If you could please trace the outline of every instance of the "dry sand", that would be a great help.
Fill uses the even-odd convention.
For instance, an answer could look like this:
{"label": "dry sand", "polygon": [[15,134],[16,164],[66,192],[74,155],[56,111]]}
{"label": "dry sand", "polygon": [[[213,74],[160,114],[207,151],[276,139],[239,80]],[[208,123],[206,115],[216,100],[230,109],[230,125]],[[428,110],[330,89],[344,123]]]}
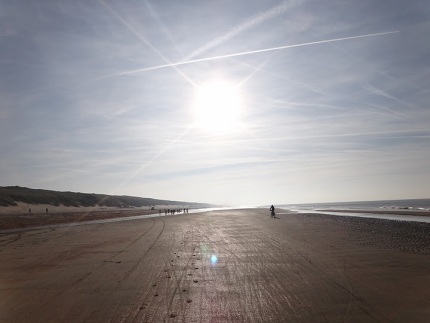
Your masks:
{"label": "dry sand", "polygon": [[[55,228],[0,235],[0,322],[358,322],[430,322],[430,225],[425,223],[400,222],[375,219],[304,214],[279,214],[277,219],[271,219],[267,210],[251,209],[190,214],[99,224]],[[217,263],[211,263],[211,256],[217,256]]]}

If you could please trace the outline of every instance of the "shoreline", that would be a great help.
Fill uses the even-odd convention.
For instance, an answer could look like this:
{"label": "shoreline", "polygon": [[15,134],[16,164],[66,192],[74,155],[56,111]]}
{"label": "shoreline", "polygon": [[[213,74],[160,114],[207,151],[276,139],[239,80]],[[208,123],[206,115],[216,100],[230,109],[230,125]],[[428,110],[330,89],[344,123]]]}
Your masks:
{"label": "shoreline", "polygon": [[399,215],[420,216],[430,216],[430,211],[424,210],[374,210],[364,209],[366,210],[360,209],[317,209],[316,212],[326,212],[347,213],[355,213],[376,214],[382,214]]}

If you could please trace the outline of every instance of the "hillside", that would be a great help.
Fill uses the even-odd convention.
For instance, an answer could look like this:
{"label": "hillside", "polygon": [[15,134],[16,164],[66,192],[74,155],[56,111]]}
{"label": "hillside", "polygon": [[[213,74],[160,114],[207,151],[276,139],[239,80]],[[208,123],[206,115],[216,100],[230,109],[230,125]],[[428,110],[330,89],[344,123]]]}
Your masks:
{"label": "hillside", "polygon": [[121,208],[140,207],[156,205],[171,205],[198,208],[209,207],[209,204],[188,202],[163,200],[129,196],[120,196],[99,194],[72,192],[62,192],[49,190],[37,189],[15,186],[7,186],[5,187],[0,187],[0,206],[16,206],[18,202],[34,205],[44,204],[56,206],[87,207],[101,206],[106,207],[116,207]]}

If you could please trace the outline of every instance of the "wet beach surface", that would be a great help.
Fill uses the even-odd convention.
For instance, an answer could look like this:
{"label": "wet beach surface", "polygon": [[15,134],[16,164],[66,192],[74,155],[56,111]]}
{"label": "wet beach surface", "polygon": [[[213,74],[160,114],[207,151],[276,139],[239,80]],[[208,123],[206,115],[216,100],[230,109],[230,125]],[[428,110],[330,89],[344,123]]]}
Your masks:
{"label": "wet beach surface", "polygon": [[8,230],[39,227],[40,226],[52,226],[70,223],[75,223],[100,220],[134,216],[149,215],[160,212],[157,210],[127,209],[123,210],[119,209],[113,210],[93,211],[59,212],[51,212],[47,214],[43,213],[23,214],[0,214],[0,232]]}
{"label": "wet beach surface", "polygon": [[430,315],[430,224],[314,214],[279,213],[276,219],[271,219],[268,210],[251,209],[218,211],[108,223],[97,223],[71,227],[61,227],[0,235],[0,322],[271,322],[317,322],[321,321],[338,322],[429,322]]}

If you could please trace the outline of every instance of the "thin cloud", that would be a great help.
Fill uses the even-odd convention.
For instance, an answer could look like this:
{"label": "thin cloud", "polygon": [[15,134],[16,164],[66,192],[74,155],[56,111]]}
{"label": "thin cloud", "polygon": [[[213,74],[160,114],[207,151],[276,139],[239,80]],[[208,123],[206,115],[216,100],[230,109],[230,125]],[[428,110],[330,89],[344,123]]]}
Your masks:
{"label": "thin cloud", "polygon": [[172,66],[178,74],[179,74],[189,83],[195,87],[196,87],[196,84],[184,73],[178,69],[170,61],[163,53],[144,37],[130,24],[124,19],[110,6],[104,1],[103,0],[99,0],[101,4],[127,28],[130,31],[141,41],[154,51],[158,56],[166,62],[169,63],[166,65]]}
{"label": "thin cloud", "polygon": [[181,50],[177,43],[173,37],[172,34],[165,24],[161,19],[154,8],[152,4],[148,0],[144,0],[144,3],[148,10],[151,15],[165,35],[167,35],[168,39],[173,43],[175,47],[178,52],[181,52]]}
{"label": "thin cloud", "polygon": [[403,101],[398,98],[394,96],[389,94],[381,89],[378,88],[372,85],[369,84],[364,88],[368,91],[373,94],[384,97],[402,104],[404,105],[408,105],[408,103]]}
{"label": "thin cloud", "polygon": [[205,52],[226,42],[249,29],[253,28],[285,12],[289,9],[301,2],[300,0],[291,0],[289,1],[284,1],[280,4],[264,12],[259,13],[256,15],[249,18],[239,25],[235,27],[231,30],[225,34],[216,38],[205,45],[197,49],[184,59],[185,62]]}

